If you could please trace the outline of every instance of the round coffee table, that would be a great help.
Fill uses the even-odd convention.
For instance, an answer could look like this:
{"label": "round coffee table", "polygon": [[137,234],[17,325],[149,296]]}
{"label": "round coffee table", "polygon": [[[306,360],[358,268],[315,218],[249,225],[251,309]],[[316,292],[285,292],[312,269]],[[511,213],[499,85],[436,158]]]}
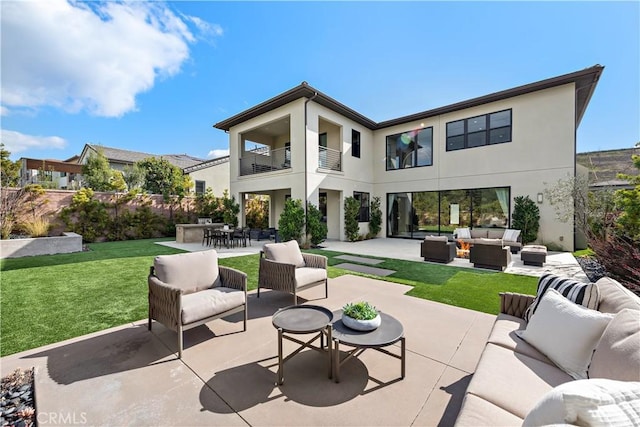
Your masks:
{"label": "round coffee table", "polygon": [[[333,317],[333,313],[326,308],[320,306],[310,305],[296,305],[283,308],[277,311],[272,318],[272,324],[278,331],[278,384],[281,385],[284,381],[284,363],[297,354],[305,348],[309,348],[323,353],[327,352],[329,378],[332,378],[332,360],[331,353],[332,331],[331,324]],[[301,345],[298,349],[283,359],[283,338]],[[309,340],[305,342],[285,334],[309,334],[311,333],[318,333]],[[320,347],[312,346],[313,342],[320,337]],[[325,350],[324,339],[325,335],[327,338],[327,347]]]}
{"label": "round coffee table", "polygon": [[[351,358],[358,356],[367,349],[373,349],[380,352],[401,360],[401,378],[405,378],[405,342],[403,326],[397,319],[385,313],[380,313],[381,319],[381,325],[376,329],[372,331],[359,331],[351,329],[344,325],[342,321],[342,310],[338,310],[333,312],[334,319],[339,319],[334,321],[332,334],[334,359],[333,362],[333,376],[336,382],[340,382],[340,367]],[[401,345],[401,350],[400,355],[394,354],[383,348],[394,344],[400,340]],[[339,347],[342,344],[355,348],[347,352],[347,356],[341,360]]]}

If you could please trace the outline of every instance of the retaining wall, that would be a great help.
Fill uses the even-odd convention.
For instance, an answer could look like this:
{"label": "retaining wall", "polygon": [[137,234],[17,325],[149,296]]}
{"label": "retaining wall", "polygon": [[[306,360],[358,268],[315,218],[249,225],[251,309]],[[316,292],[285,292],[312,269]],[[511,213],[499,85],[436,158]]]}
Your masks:
{"label": "retaining wall", "polygon": [[82,251],[82,236],[78,234],[70,232],[64,232],[63,236],[0,240],[0,259],[30,256],[80,252]]}

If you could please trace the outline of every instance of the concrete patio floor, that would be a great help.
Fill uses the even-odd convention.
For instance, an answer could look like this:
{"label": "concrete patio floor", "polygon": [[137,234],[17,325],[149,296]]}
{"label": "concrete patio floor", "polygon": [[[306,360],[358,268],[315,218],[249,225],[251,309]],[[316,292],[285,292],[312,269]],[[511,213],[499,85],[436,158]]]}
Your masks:
{"label": "concrete patio floor", "polygon": [[[292,304],[292,295],[266,290],[258,300],[254,291],[249,293],[249,320],[247,332],[242,332],[242,314],[237,314],[185,332],[185,349],[182,360],[176,359],[177,335],[155,322],[152,333],[148,331],[145,320],[2,358],[0,369],[3,377],[15,369],[35,367],[36,397],[39,424],[132,425],[327,426],[403,426],[452,425],[458,413],[462,398],[496,316],[403,295],[411,287],[350,275],[329,280],[329,298],[325,300],[322,286],[301,292],[302,300],[336,310],[347,302],[366,300],[403,322],[407,346],[406,377],[400,380],[400,361],[370,349],[343,365],[340,384],[327,379],[326,362],[321,353],[306,349],[285,364],[285,383],[277,387],[277,333],[270,321],[276,309]],[[285,355],[294,349],[294,343],[285,342]],[[400,349],[397,343],[389,349],[398,355]]]}

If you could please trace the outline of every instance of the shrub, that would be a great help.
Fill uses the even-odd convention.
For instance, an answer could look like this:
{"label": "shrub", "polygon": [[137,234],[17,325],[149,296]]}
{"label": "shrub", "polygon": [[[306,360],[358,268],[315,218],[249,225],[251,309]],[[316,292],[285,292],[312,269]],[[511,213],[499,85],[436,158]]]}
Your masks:
{"label": "shrub", "polygon": [[304,208],[300,199],[291,199],[286,200],[284,209],[278,221],[279,235],[282,241],[296,240],[300,243],[305,222]]}
{"label": "shrub", "polygon": [[536,240],[538,235],[540,215],[538,206],[527,196],[518,196],[514,198],[515,205],[512,220],[512,228],[521,230],[522,242],[525,245]]}
{"label": "shrub", "polygon": [[358,217],[360,209],[360,202],[353,197],[346,197],[344,201],[344,209],[345,231],[346,236],[347,240],[353,242],[359,239],[359,232]]}
{"label": "shrub", "polygon": [[268,227],[269,221],[269,203],[263,196],[257,195],[259,196],[250,197],[247,201],[245,207],[246,227],[253,228],[264,229]]}
{"label": "shrub", "polygon": [[40,217],[35,219],[26,221],[21,224],[21,227],[26,233],[32,237],[47,237],[50,229],[50,222],[48,218]]}
{"label": "shrub", "polygon": [[312,203],[308,202],[307,205],[307,215],[306,230],[307,236],[310,236],[310,241],[313,246],[317,246],[325,240],[327,236],[327,224],[322,221],[322,214],[318,208]]}
{"label": "shrub", "polygon": [[343,314],[354,319],[361,320],[371,320],[375,318],[378,314],[376,307],[367,302],[361,301],[363,302],[352,303],[348,303],[343,306]]}
{"label": "shrub", "polygon": [[226,189],[223,194],[222,202],[223,208],[223,217],[224,223],[237,227],[238,223],[238,215],[240,211],[240,206],[235,200],[235,195],[229,198],[229,194]]}
{"label": "shrub", "polygon": [[376,197],[378,196],[372,198],[370,206],[369,236],[371,238],[375,238],[379,234],[381,230],[382,218],[382,212],[380,208],[381,204],[380,197]]}

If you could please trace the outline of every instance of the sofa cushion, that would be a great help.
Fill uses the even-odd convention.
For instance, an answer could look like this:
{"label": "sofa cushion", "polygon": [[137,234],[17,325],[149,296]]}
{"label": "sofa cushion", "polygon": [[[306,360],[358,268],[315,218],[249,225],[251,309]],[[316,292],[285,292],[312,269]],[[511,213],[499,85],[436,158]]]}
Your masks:
{"label": "sofa cushion", "polygon": [[183,289],[185,293],[196,292],[221,285],[221,280],[219,274],[217,252],[214,250],[203,251],[180,254],[156,256],[154,260],[154,274],[163,282]]}
{"label": "sofa cushion", "polygon": [[554,289],[560,292],[566,298],[576,303],[591,309],[597,310],[600,296],[598,288],[595,284],[576,281],[568,278],[563,278],[550,273],[546,273],[539,278],[537,290],[537,295],[534,301],[526,311],[524,317],[525,320],[529,321],[531,317],[544,297],[545,293],[548,289]]}
{"label": "sofa cushion", "polygon": [[475,243],[484,245],[503,246],[503,243],[501,239],[487,238],[478,238],[480,239],[475,239]]}
{"label": "sofa cushion", "polygon": [[425,236],[424,239],[426,241],[438,241],[447,242],[448,240],[447,236],[439,236],[427,235],[429,236]]}
{"label": "sofa cushion", "polygon": [[628,308],[636,310],[640,310],[640,298],[615,280],[607,277],[603,277],[596,282],[600,295],[600,300],[599,311],[610,313],[616,313],[624,308]]}
{"label": "sofa cushion", "polygon": [[519,336],[539,350],[574,379],[587,378],[587,369],[591,360],[592,354],[603,332],[614,315],[602,313],[585,308],[566,299],[556,289],[549,289],[540,303],[538,309],[529,322],[525,331],[517,331]]}
{"label": "sofa cushion", "polygon": [[212,316],[216,315],[240,306],[245,303],[245,293],[236,289],[224,287],[218,287],[214,289],[209,289],[199,292],[182,296],[182,309],[181,318],[184,325]]}
{"label": "sofa cushion", "polygon": [[522,330],[526,327],[526,323],[523,319],[502,313],[497,316],[497,318],[487,342],[495,344],[516,352],[533,358],[549,364],[554,364],[544,354],[518,336],[516,333],[517,330]]}
{"label": "sofa cushion", "polygon": [[475,239],[482,238],[486,238],[488,237],[488,233],[487,229],[477,228],[475,228],[470,230],[471,236],[471,238]]}
{"label": "sofa cushion", "polygon": [[504,235],[504,229],[488,229],[487,234],[487,238],[492,239],[498,239],[502,240]]}
{"label": "sofa cushion", "polygon": [[457,231],[456,235],[458,239],[470,239],[471,237],[471,232],[469,228],[467,227],[463,227],[465,228],[458,228]]}
{"label": "sofa cushion", "polygon": [[521,425],[523,420],[519,417],[496,405],[473,394],[466,394],[458,417],[454,426],[467,426],[471,427],[484,426],[517,426]]}
{"label": "sofa cushion", "polygon": [[588,380],[584,379],[562,384],[545,394],[524,419],[523,426],[528,427],[532,426],[553,425],[568,423],[582,425],[597,425],[601,426],[610,425],[640,425],[640,383],[617,381],[605,379]]}
{"label": "sofa cushion", "polygon": [[489,343],[486,346],[467,391],[490,402],[523,419],[543,394],[560,384],[571,381],[571,377],[557,367],[540,361],[525,355],[516,353],[506,348]]}
{"label": "sofa cushion", "polygon": [[267,259],[282,263],[293,264],[297,267],[304,267],[305,263],[298,245],[297,241],[291,240],[284,243],[275,243],[265,244],[263,250]]}
{"label": "sofa cushion", "polygon": [[512,229],[506,229],[502,238],[505,241],[512,242],[516,242],[519,236],[521,231],[520,230]]}
{"label": "sofa cushion", "polygon": [[327,279],[327,269],[313,268],[303,267],[295,269],[295,277],[296,287],[300,287],[316,282],[322,281]]}
{"label": "sofa cushion", "polygon": [[593,355],[588,373],[590,378],[604,378],[627,381],[640,381],[640,311],[625,309],[616,314],[604,331]]}

